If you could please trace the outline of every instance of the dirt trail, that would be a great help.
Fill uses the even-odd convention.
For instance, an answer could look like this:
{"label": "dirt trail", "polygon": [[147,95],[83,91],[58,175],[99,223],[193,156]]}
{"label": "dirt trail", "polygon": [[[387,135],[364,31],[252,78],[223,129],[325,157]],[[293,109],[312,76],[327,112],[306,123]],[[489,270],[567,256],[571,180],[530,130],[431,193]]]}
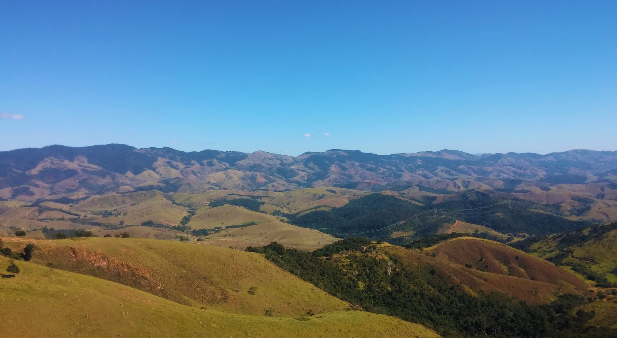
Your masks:
{"label": "dirt trail", "polygon": [[461,222],[458,220],[455,221],[455,222],[450,229],[449,228],[448,234],[451,234],[456,226],[460,224]]}

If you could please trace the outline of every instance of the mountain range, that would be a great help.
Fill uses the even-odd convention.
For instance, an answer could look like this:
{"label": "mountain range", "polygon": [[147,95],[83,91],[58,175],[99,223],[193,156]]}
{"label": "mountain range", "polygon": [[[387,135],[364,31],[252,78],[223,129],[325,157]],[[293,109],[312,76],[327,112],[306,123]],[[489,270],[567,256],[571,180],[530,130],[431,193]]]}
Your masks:
{"label": "mountain range", "polygon": [[402,190],[416,186],[427,191],[437,192],[441,189],[450,192],[468,189],[499,189],[512,192],[527,184],[542,188],[558,184],[580,184],[594,182],[613,184],[617,177],[617,151],[574,150],[543,155],[531,153],[516,153],[475,155],[455,150],[384,155],[380,155],[353,150],[330,150],[323,152],[309,152],[295,157],[259,151],[251,153],[210,150],[195,152],[184,152],[169,148],[139,148],[118,144],[71,147],[57,145],[0,152],[0,198],[27,201],[57,196],[76,196],[155,189],[167,192],[194,192],[225,189],[278,191],[308,187],[331,186],[371,191]]}

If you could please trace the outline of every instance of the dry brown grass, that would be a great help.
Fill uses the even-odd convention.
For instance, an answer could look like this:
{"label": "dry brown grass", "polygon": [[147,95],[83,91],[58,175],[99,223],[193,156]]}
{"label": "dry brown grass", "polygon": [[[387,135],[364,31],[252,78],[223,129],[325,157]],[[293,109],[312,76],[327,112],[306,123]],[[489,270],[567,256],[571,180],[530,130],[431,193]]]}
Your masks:
{"label": "dry brown grass", "polygon": [[563,293],[583,294],[587,289],[587,285],[581,280],[572,274],[550,263],[498,243],[486,240],[462,237],[454,239],[420,251],[416,250],[409,250],[394,246],[386,249],[393,254],[399,255],[409,266],[429,265],[439,269],[453,284],[468,288],[476,292],[496,292],[512,296],[533,304],[546,303],[554,300],[556,294]]}

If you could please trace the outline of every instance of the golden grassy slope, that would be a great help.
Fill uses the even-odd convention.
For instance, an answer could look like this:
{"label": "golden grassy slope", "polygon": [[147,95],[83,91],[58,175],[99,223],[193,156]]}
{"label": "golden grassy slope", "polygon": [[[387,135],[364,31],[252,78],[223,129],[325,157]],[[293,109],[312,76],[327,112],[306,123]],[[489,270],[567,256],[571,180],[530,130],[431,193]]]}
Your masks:
{"label": "golden grassy slope", "polygon": [[97,222],[112,224],[118,224],[122,221],[128,225],[139,225],[143,222],[148,221],[152,221],[156,223],[170,225],[170,226],[179,224],[181,219],[186,215],[188,208],[176,205],[169,200],[160,191],[144,191],[122,194],[111,194],[100,196],[94,196],[74,206],[72,210],[83,212],[89,212],[112,211],[123,215],[96,219]]}
{"label": "golden grassy slope", "polygon": [[[345,309],[348,305],[274,265],[258,254],[229,249],[176,242],[141,239],[98,238],[77,240],[46,240],[34,241],[37,247],[32,261],[42,265],[50,264],[59,269],[80,273],[124,284],[182,304],[198,307],[205,307],[232,313],[263,315],[265,310],[271,308],[278,313],[288,315],[301,315],[310,310],[321,313]],[[4,238],[5,245],[20,251],[28,241],[16,238]],[[248,291],[253,287],[258,288],[253,296]]]}
{"label": "golden grassy slope", "polygon": [[[297,317],[271,317],[228,314],[208,309],[204,310],[179,304],[115,283],[87,276],[49,268],[26,262],[17,262],[22,271],[16,278],[0,279],[0,317],[2,321],[0,336],[9,338],[16,337],[206,337],[412,337],[439,337],[436,333],[420,325],[410,323],[390,317],[357,311],[343,311],[324,314],[301,320]],[[4,271],[9,263],[3,256],[0,260],[0,270]]]}
{"label": "golden grassy slope", "polygon": [[192,193],[175,193],[170,195],[177,203],[198,208],[205,206],[212,201],[218,199],[225,197],[230,198],[234,197],[239,198],[243,198],[243,196],[259,196],[261,201],[265,203],[260,210],[270,213],[277,209],[287,213],[295,213],[319,206],[338,207],[344,206],[351,199],[360,197],[366,195],[366,192],[354,190],[338,188],[323,188],[308,188],[282,192],[270,191],[259,191],[255,192],[235,190],[221,190]]}
{"label": "golden grassy slope", "polygon": [[239,249],[244,249],[249,246],[263,246],[276,241],[290,248],[295,248],[303,250],[313,250],[334,242],[336,238],[318,231],[300,227],[279,221],[277,217],[270,215],[256,212],[240,207],[228,205],[213,208],[207,207],[199,209],[188,224],[193,229],[211,229],[217,227],[224,227],[232,225],[240,225],[245,222],[255,222],[259,224],[240,228],[231,228],[205,237],[203,244],[224,247],[231,247]]}
{"label": "golden grassy slope", "polygon": [[275,193],[268,198],[262,198],[262,201],[279,209],[287,213],[297,213],[309,209],[321,206],[334,207],[341,207],[347,204],[350,199],[359,198],[368,193],[354,190],[338,188],[319,187],[313,188],[298,189],[291,191]]}
{"label": "golden grassy slope", "polygon": [[246,222],[251,222],[264,223],[278,221],[277,217],[262,213],[255,212],[241,207],[229,205],[225,205],[215,208],[207,207],[199,209],[188,224],[193,229],[211,229],[217,227],[224,227],[232,225],[239,225]]}
{"label": "golden grassy slope", "polygon": [[215,234],[209,236],[204,239],[203,244],[224,247],[232,247],[238,249],[244,249],[249,246],[263,246],[275,241],[283,245],[287,248],[292,248],[309,251],[317,249],[337,241],[335,237],[321,232],[317,230],[304,228],[278,221],[273,221],[251,226],[240,228],[227,229]]}
{"label": "golden grassy slope", "polygon": [[498,232],[494,230],[483,226],[456,220],[455,224],[445,224],[442,228],[438,230],[437,234],[455,233],[473,234],[476,230],[480,233],[487,233],[492,236],[499,238],[507,238],[507,236]]}
{"label": "golden grassy slope", "polygon": [[413,267],[418,266],[429,265],[438,269],[449,279],[452,284],[459,285],[466,289],[488,293],[497,292],[515,297],[532,304],[547,303],[555,299],[555,294],[564,293],[583,294],[587,289],[587,285],[575,276],[568,272],[552,264],[502,244],[486,240],[462,237],[441,243],[433,247],[422,250],[409,250],[399,247],[393,246],[386,248],[386,252],[400,256],[405,263]]}

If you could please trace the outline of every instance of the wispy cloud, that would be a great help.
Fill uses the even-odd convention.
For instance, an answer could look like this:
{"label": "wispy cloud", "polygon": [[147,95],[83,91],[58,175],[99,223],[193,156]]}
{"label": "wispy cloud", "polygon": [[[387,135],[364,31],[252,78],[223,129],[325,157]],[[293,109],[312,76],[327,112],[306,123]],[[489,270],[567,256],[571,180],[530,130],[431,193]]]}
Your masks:
{"label": "wispy cloud", "polygon": [[20,114],[13,114],[1,113],[0,115],[0,119],[6,119],[21,120],[25,117],[24,116]]}
{"label": "wispy cloud", "polygon": [[307,133],[306,133],[304,134],[303,135],[303,136],[308,138],[312,137],[312,135]]}
{"label": "wispy cloud", "polygon": [[174,144],[180,143],[180,141],[176,140],[172,140],[170,141],[169,142],[169,143]]}
{"label": "wispy cloud", "polygon": [[325,137],[331,136],[330,135],[330,133],[327,132],[322,135]]}

